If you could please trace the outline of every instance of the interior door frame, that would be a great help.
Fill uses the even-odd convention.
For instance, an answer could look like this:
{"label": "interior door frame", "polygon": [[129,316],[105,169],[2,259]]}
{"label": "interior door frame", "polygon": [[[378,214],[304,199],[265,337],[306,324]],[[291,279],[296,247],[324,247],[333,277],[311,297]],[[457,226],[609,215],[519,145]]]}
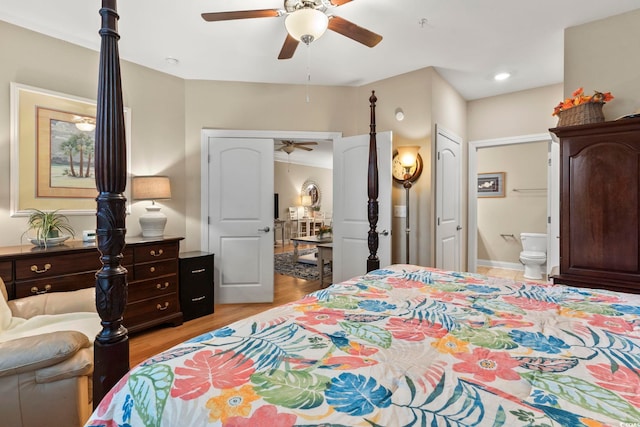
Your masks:
{"label": "interior door frame", "polygon": [[208,201],[209,191],[209,184],[208,167],[210,154],[208,144],[210,138],[245,138],[268,139],[304,139],[309,140],[316,139],[331,140],[333,144],[335,139],[342,138],[342,132],[298,131],[249,130],[225,129],[209,129],[205,128],[201,130],[201,184],[200,182],[201,194],[200,198],[201,206],[201,251],[207,251],[209,247],[209,235],[208,231],[209,221]]}
{"label": "interior door frame", "polygon": [[[471,272],[475,272],[477,268],[477,235],[478,231],[477,226],[477,160],[477,149],[484,148],[546,141],[545,142],[552,143],[552,135],[548,133],[535,134],[484,140],[470,141],[468,152],[468,227],[467,244],[468,256],[467,269]],[[559,197],[558,194],[553,195],[552,187],[549,183],[549,190],[546,198]]]}

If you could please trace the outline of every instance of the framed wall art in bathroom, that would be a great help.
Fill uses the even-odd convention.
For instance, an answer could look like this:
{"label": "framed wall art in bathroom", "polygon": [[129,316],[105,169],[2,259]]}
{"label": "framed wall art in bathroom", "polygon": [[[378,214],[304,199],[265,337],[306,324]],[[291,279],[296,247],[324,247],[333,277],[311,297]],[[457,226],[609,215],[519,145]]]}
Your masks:
{"label": "framed wall art in bathroom", "polygon": [[477,181],[477,197],[505,197],[505,172],[493,172],[491,173],[479,173]]}

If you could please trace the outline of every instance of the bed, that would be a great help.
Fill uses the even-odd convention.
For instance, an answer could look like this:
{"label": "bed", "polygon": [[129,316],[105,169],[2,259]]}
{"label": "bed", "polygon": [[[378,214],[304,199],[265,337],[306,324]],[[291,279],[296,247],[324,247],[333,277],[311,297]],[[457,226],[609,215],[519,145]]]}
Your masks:
{"label": "bed", "polygon": [[97,242],[103,265],[96,278],[96,306],[104,327],[95,339],[94,404],[98,406],[86,426],[173,426],[196,425],[252,426],[395,426],[408,425],[443,426],[575,426],[636,425],[640,420],[640,296],[612,291],[520,282],[409,265],[380,266],[377,253],[378,182],[375,123],[375,93],[370,97],[371,121],[368,180],[369,253],[366,274],[312,293],[302,300],[279,307],[184,342],[129,370],[127,330],[121,324],[126,298],[126,272],[120,264],[125,232],[125,201],[126,163],[123,112],[117,42],[116,0],[103,0],[99,88],[96,132]]}
{"label": "bed", "polygon": [[640,296],[562,286],[528,283],[407,265],[394,265],[316,292],[299,301],[276,308],[191,339],[142,363],[127,374],[101,402],[88,426],[170,426],[193,425],[252,426],[262,425],[289,426],[299,425],[330,426],[478,425],[487,426],[591,426],[636,423],[640,418]]}

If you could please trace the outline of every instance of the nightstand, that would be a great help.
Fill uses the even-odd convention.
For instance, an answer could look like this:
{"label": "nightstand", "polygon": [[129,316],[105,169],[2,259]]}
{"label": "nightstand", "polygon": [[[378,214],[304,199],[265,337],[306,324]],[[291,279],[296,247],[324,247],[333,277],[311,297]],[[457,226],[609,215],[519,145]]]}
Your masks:
{"label": "nightstand", "polygon": [[213,279],[214,259],[214,254],[198,251],[179,253],[179,261],[180,303],[183,315],[185,321],[194,319],[214,312],[214,283]]}

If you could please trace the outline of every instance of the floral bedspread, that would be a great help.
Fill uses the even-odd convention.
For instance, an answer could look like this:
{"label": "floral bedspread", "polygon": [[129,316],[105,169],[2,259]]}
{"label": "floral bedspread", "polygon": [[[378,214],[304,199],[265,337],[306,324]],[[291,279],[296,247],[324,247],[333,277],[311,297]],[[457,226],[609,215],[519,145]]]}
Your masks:
{"label": "floral bedspread", "polygon": [[514,281],[407,265],[395,265],[311,294],[297,302],[278,307],[183,343],[133,368],[103,400],[86,425],[90,426],[418,426],[613,426],[640,425],[640,295]]}

